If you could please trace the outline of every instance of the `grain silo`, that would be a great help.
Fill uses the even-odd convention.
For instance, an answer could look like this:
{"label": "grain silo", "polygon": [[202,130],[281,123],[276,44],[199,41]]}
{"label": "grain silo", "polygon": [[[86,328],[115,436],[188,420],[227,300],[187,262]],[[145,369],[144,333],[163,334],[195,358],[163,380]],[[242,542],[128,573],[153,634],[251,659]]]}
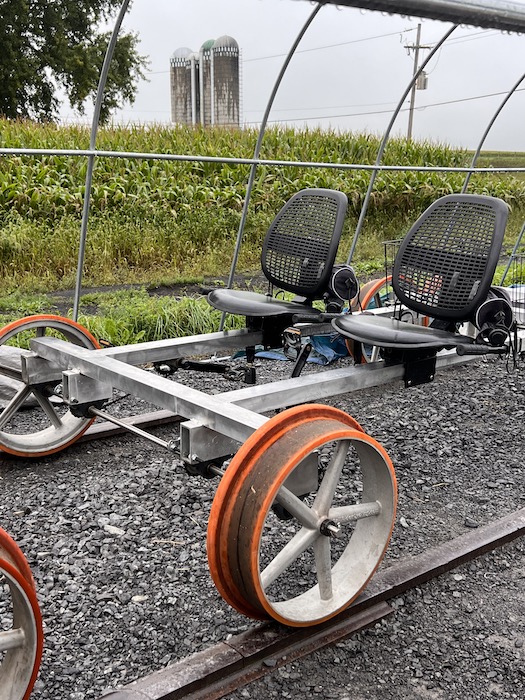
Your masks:
{"label": "grain silo", "polygon": [[199,120],[201,124],[207,126],[214,123],[213,116],[213,107],[212,98],[213,94],[212,79],[212,70],[214,40],[208,40],[202,46],[199,53],[199,80],[200,116]]}
{"label": "grain silo", "polygon": [[170,61],[171,110],[172,121],[179,123],[192,123],[192,61],[189,59],[193,52],[188,47],[178,48],[173,54]]}
{"label": "grain silo", "polygon": [[171,59],[171,109],[172,121],[187,124],[218,125],[238,127],[240,123],[240,52],[237,42],[231,37],[225,35],[216,40],[207,40],[197,53],[187,48],[176,49]]}
{"label": "grain silo", "polygon": [[240,55],[238,43],[231,37],[225,35],[217,39],[212,48],[212,75],[213,97],[213,123],[228,126],[239,126],[240,120],[240,82],[239,61]]}

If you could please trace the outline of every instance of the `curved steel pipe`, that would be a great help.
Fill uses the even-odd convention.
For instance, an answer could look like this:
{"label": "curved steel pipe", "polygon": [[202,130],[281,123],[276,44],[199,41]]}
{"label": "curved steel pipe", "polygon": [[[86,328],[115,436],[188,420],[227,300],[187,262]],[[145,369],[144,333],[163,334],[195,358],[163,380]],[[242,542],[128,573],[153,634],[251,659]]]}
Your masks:
{"label": "curved steel pipe", "polygon": [[514,85],[505,97],[489,122],[482,136],[471,162],[471,170],[467,175],[463,186],[461,192],[465,193],[467,189],[477,161],[485,141],[493,125],[506,104],[518,88],[525,78],[525,72]]}
{"label": "curved steel pipe", "polygon": [[375,165],[363,203],[347,260],[349,264],[353,257],[359,236],[363,227],[375,180],[380,169],[380,165],[392,128],[406,98],[412,89],[421,73],[436,53],[455,30],[458,24],[449,29],[434,47],[415,73],[410,81],[398,103],[396,108],[393,113],[384,135],[376,158]]}
{"label": "curved steel pipe", "polygon": [[[317,4],[300,31],[291,48],[282,66],[274,85],[263,116],[254,152],[253,160],[256,160],[259,155],[270,112],[278,90],[290,62],[299,44],[315,17],[326,2],[325,0]],[[244,231],[247,215],[257,167],[255,162],[251,167],[247,185],[246,193],[234,251],[234,253],[227,285],[227,288],[231,288],[233,284],[235,273]],[[219,330],[223,330],[225,318],[225,314],[223,312],[221,319]]]}
{"label": "curved steel pipe", "polygon": [[[85,186],[79,248],[73,310],[73,320],[77,320],[79,308],[86,243],[91,196],[91,191],[95,158],[95,153],[89,155],[85,181]],[[90,150],[95,151],[96,141],[104,91],[111,62],[122,22],[131,0],[123,0],[105,56],[99,79],[93,115],[90,139]]]}
{"label": "curved steel pipe", "polygon": [[457,24],[473,25],[485,28],[493,28],[511,32],[523,32],[525,28],[525,9],[523,3],[511,2],[504,0],[327,0],[333,4],[342,5],[387,13],[426,18]]}

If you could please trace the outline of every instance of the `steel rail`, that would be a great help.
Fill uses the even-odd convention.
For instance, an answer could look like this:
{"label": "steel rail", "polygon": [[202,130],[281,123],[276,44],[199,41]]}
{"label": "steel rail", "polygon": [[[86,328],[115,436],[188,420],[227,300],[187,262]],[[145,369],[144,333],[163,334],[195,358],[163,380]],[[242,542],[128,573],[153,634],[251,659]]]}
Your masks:
{"label": "steel rail", "polygon": [[521,32],[525,30],[525,8],[523,3],[509,2],[505,0],[324,0],[325,3],[383,12],[389,14],[398,14],[431,19],[441,21],[465,24],[511,32]]}
{"label": "steel rail", "polygon": [[66,149],[4,148],[0,148],[0,155],[45,156],[64,156],[121,158],[186,162],[201,162],[240,165],[259,165],[281,167],[300,167],[326,169],[348,170],[410,172],[431,172],[470,173],[470,172],[491,174],[498,173],[517,173],[525,171],[525,167],[512,167],[498,166],[490,167],[454,166],[397,165],[309,161],[279,160],[271,159],[171,154],[167,153],[160,154],[144,152],[138,152]]}
{"label": "steel rail", "polygon": [[431,548],[419,555],[406,558],[380,571],[354,605],[338,616],[318,626],[307,628],[286,628],[274,623],[265,623],[179,661],[174,664],[114,691],[104,694],[104,700],[215,700],[283,665],[348,636],[355,631],[371,625],[391,612],[386,602],[407,591],[459,566],[525,535],[525,509],[521,509],[484,526]]}

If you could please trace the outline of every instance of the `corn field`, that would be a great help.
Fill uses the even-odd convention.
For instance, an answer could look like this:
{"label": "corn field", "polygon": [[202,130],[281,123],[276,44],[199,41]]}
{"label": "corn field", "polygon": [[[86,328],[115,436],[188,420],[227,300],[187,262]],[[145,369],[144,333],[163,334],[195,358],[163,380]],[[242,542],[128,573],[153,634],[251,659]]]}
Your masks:
{"label": "corn field", "polygon": [[[225,273],[228,269],[245,195],[250,166],[246,164],[170,161],[140,158],[96,157],[85,269],[86,281],[91,284],[159,280],[170,281]],[[8,155],[0,157],[0,275],[3,286],[26,284],[34,288],[59,288],[72,284],[76,265],[87,161],[86,156]],[[261,238],[273,215],[294,192],[305,187],[327,187],[345,191],[350,202],[345,241],[349,241],[371,177],[368,171],[266,165],[257,167],[240,266],[244,270],[257,269]],[[376,242],[402,234],[408,222],[440,195],[460,191],[465,176],[460,173],[433,173],[386,171],[377,175],[360,252],[363,259],[377,254]],[[257,138],[257,131],[158,126],[100,129],[96,148],[108,151],[251,158]],[[260,157],[266,160],[374,164],[380,139],[373,135],[273,128],[266,133]],[[90,133],[87,128],[0,121],[0,143],[3,148],[88,149]],[[387,145],[383,164],[455,167],[470,165],[469,153],[438,144],[394,139]],[[517,177],[478,174],[472,179],[469,191],[501,196],[518,211],[525,210],[525,182]]]}

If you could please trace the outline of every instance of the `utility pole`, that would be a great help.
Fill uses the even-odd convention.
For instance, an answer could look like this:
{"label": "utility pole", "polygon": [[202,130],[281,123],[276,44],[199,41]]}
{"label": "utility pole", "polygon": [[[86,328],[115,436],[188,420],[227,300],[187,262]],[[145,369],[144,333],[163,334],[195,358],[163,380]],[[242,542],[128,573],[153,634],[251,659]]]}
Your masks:
{"label": "utility pole", "polygon": [[[410,50],[414,50],[413,76],[415,76],[418,70],[419,58],[419,53],[420,49],[428,49],[432,47],[420,44],[421,34],[421,24],[418,24],[417,28],[416,43],[405,47],[410,55]],[[417,86],[417,82],[415,80],[411,91],[407,137],[407,141],[410,141],[412,137],[413,119],[415,104],[415,99]]]}

